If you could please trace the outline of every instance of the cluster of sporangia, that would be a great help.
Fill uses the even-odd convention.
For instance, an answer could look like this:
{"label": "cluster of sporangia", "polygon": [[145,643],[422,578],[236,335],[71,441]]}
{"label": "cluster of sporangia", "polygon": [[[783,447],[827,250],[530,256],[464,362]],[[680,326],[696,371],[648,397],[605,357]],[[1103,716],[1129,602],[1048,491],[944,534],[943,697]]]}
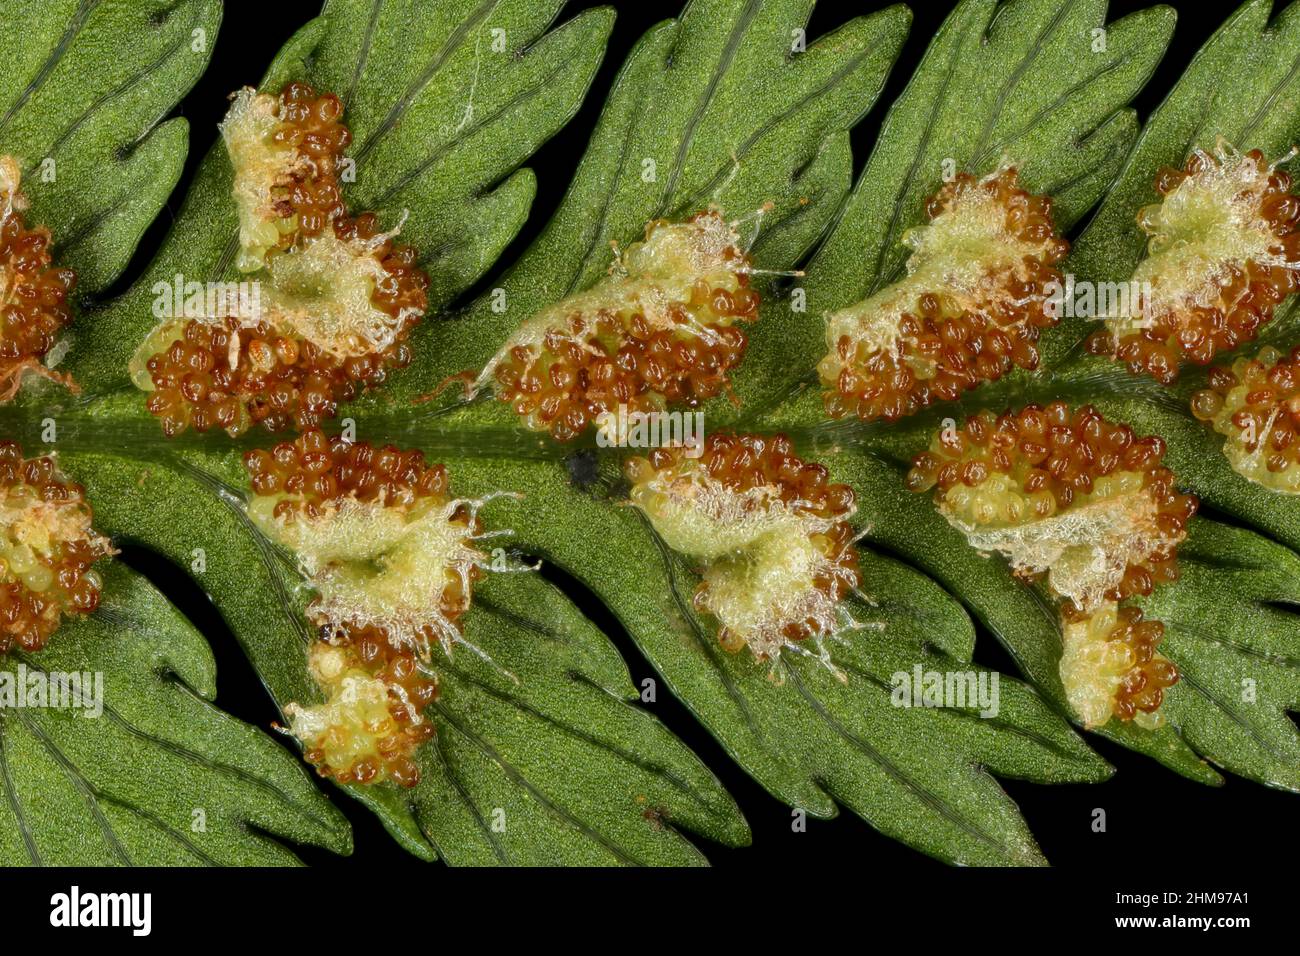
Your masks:
{"label": "cluster of sporangia", "polygon": [[548,431],[558,441],[572,440],[607,413],[655,411],[670,403],[698,404],[728,388],[728,373],[743,357],[748,340],[736,323],[756,320],[760,298],[749,284],[751,264],[735,228],[716,211],[708,209],[683,222],[653,221],[646,227],[645,238],[618,254],[608,276],[585,291],[569,297],[526,320],[479,375],[473,390],[492,385],[499,400],[510,403],[531,430]]}
{"label": "cluster of sporangia", "polygon": [[1271,347],[1265,347],[1253,358],[1239,358],[1228,368],[1218,367],[1209,372],[1209,389],[1199,391],[1192,397],[1191,410],[1197,418],[1210,424],[1226,437],[1224,452],[1234,469],[1247,478],[1279,491],[1300,493],[1300,410],[1300,347],[1294,348],[1288,356]]}
{"label": "cluster of sporangia", "polygon": [[16,647],[30,652],[42,649],[65,614],[90,614],[99,604],[101,579],[91,567],[98,558],[114,553],[109,541],[93,532],[92,513],[81,486],[64,480],[51,457],[24,459],[20,447],[11,441],[0,442],[0,655]]}
{"label": "cluster of sporangia", "polygon": [[167,317],[138,349],[130,367],[137,386],[150,393],[146,407],[162,421],[165,434],[221,427],[234,437],[259,422],[269,431],[312,428],[336,414],[338,405],[383,382],[390,370],[407,365],[411,358],[408,334],[427,307],[428,277],[417,268],[414,248],[393,244],[393,233],[379,232],[374,214],[347,215],[339,185],[351,132],[340,122],[343,106],[335,94],[319,94],[304,83],[289,83],[277,97],[241,89],[222,127],[234,174],[233,194],[240,214],[239,269],[260,283],[257,306],[227,301],[199,316]]}
{"label": "cluster of sporangia", "polygon": [[929,223],[908,231],[902,239],[912,250],[905,277],[867,299],[828,316],[827,354],[817,369],[826,388],[825,403],[829,415],[894,421],[936,401],[950,401],[983,382],[998,380],[1015,368],[1034,369],[1040,360],[1036,344],[1041,330],[1058,322],[1049,298],[1062,279],[1053,266],[1068,252],[1068,242],[1057,235],[1051,217],[1051,198],[1030,195],[1018,186],[1015,168],[1005,167],[980,180],[963,172],[944,185],[926,206]]}
{"label": "cluster of sporangia", "polygon": [[1183,169],[1162,168],[1155,182],[1163,201],[1142,208],[1137,223],[1149,237],[1148,253],[1132,277],[1142,296],[1125,314],[1106,317],[1106,326],[1088,338],[1090,352],[1114,355],[1136,373],[1147,373],[1166,385],[1174,380],[1183,361],[1205,366],[1218,354],[1254,340],[1262,326],[1272,319],[1276,306],[1300,287],[1300,199],[1290,193],[1292,178],[1268,163],[1257,149],[1242,155],[1220,140],[1213,156],[1199,149],[1193,152]]}
{"label": "cluster of sporangia", "polygon": [[732,653],[747,646],[759,660],[776,659],[782,647],[796,647],[805,640],[830,635],[846,625],[839,603],[858,583],[857,556],[850,519],[855,511],[854,493],[847,485],[830,483],[825,466],[800,460],[785,436],[730,435],[714,433],[705,441],[702,454],[694,457],[684,448],[659,448],[646,457],[631,457],[625,465],[633,504],[643,511],[670,548],[703,564],[702,579],[694,596],[695,607],[719,620],[721,645]]}
{"label": "cluster of sporangia", "polygon": [[[91,510],[81,486],[64,480],[51,457],[24,459],[18,444],[0,440],[0,655],[16,648],[30,652],[42,649],[65,615],[90,613],[99,603],[101,579],[91,567],[98,558],[114,553],[109,541],[93,531]],[[68,299],[75,284],[75,273],[52,264],[50,232],[45,227],[27,228],[23,214],[29,204],[20,190],[20,169],[14,157],[0,155],[0,402],[14,397],[28,371],[57,381],[61,378],[41,363],[60,331],[72,319]]]}
{"label": "cluster of sporangia", "polygon": [[[1236,158],[1220,143],[1219,163],[1197,151],[1188,162],[1186,170],[1163,170],[1158,185],[1168,204],[1183,189],[1192,188],[1202,180],[1225,176],[1232,170],[1249,183],[1228,206],[1239,234],[1255,239],[1249,256],[1240,252],[1205,267],[1214,275],[1212,266],[1218,265],[1222,294],[1209,306],[1190,312],[1179,338],[1192,337],[1209,321],[1215,330],[1213,347],[1195,354],[1184,348],[1182,357],[1206,363],[1213,354],[1254,338],[1259,327],[1271,319],[1276,305],[1300,288],[1300,231],[1300,197],[1291,194],[1292,177],[1266,164],[1257,150]],[[1228,366],[1211,369],[1207,388],[1194,393],[1191,403],[1192,414],[1225,436],[1223,451],[1232,467],[1242,476],[1274,490],[1300,493],[1300,440],[1300,347],[1287,355],[1268,345],[1253,358],[1240,356]],[[1243,249],[1244,241],[1230,235],[1214,240],[1233,250]]]}
{"label": "cluster of sporangia", "polygon": [[349,442],[312,429],[294,440],[244,456],[253,494],[247,507],[251,519],[266,535],[294,553],[317,595],[306,614],[320,634],[309,653],[309,665],[327,700],[317,707],[287,706],[292,732],[304,742],[306,760],[341,783],[393,781],[408,788],[420,780],[413,751],[435,733],[423,711],[438,695],[438,682],[425,666],[435,641],[448,648],[468,607],[482,556],[471,547],[479,526],[471,503],[450,499],[446,468],[426,463],[421,452]]}
{"label": "cluster of sporangia", "polygon": [[58,378],[41,361],[54,344],[57,333],[72,320],[68,299],[77,277],[72,270],[53,267],[50,231],[43,227],[27,228],[23,214],[29,203],[20,191],[20,169],[14,157],[0,155],[0,401],[12,398],[19,388],[24,372],[31,371],[49,378]]}
{"label": "cluster of sporangia", "polygon": [[1059,671],[1070,703],[1087,727],[1101,726],[1112,716],[1148,727],[1158,726],[1164,691],[1179,679],[1175,665],[1157,652],[1164,625],[1142,619],[1141,610],[1121,603],[1151,593],[1155,584],[1176,579],[1175,551],[1198,504],[1195,497],[1177,492],[1172,472],[1160,464],[1165,444],[1157,437],[1136,438],[1129,426],[1109,423],[1090,405],[1073,411],[1060,402],[996,416],[986,411],[967,420],[964,428],[940,431],[928,451],[917,456],[906,479],[909,489],[919,492],[934,488],[940,512],[980,551],[1003,553],[1017,574],[1034,579],[1045,577],[1047,586],[1061,600],[1064,651]]}
{"label": "cluster of sporangia", "polygon": [[[1183,168],[1162,167],[1154,183],[1163,200],[1141,209],[1137,221],[1149,238],[1148,253],[1133,275],[1143,299],[1127,314],[1106,316],[1106,326],[1087,340],[1091,352],[1116,355],[1135,373],[1147,373],[1164,383],[1173,382],[1183,361],[1206,366],[1219,354],[1254,340],[1282,301],[1300,289],[1300,198],[1291,193],[1293,178],[1267,161],[1259,149],[1240,153],[1220,138],[1212,154],[1196,148]],[[1300,349],[1287,356],[1271,346],[1209,371],[1208,388],[1197,391],[1191,400],[1191,413],[1225,436],[1224,454],[1238,474],[1274,490],[1300,493],[1300,469],[1293,467],[1300,456]]]}
{"label": "cluster of sporangia", "polygon": [[165,318],[136,351],[131,372],[167,435],[220,427],[234,437],[257,423],[272,431],[294,427],[299,438],[245,456],[252,489],[247,512],[256,527],[295,556],[315,596],[306,614],[320,636],[309,649],[309,667],[326,700],[318,706],[287,705],[286,714],[310,764],[342,783],[392,781],[409,788],[420,779],[414,750],[435,733],[423,710],[437,697],[438,683],[427,667],[433,642],[451,649],[483,557],[471,546],[478,529],[476,503],[451,500],[445,468],[425,463],[422,454],[328,438],[315,427],[347,401],[410,361],[409,332],[426,308],[428,279],[416,266],[416,252],[378,230],[375,215],[348,216],[341,193],[350,136],[338,97],[292,82],[277,96],[240,90],[221,128],[234,173],[231,192],[239,215],[239,270],[257,282],[254,301],[228,296]]}

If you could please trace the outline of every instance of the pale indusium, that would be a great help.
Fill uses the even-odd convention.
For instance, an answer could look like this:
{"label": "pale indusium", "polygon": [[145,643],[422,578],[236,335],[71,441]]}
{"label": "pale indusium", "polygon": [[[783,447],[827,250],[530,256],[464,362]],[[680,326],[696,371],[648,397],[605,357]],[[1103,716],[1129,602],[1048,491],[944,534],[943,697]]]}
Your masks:
{"label": "pale indusium", "polygon": [[1292,177],[1268,163],[1258,149],[1241,154],[1221,139],[1212,154],[1196,148],[1182,169],[1163,168],[1155,184],[1162,200],[1139,211],[1138,223],[1149,237],[1148,254],[1138,265],[1132,280],[1144,293],[1139,302],[1130,303],[1128,313],[1106,316],[1105,327],[1094,333],[1087,344],[1093,353],[1114,355],[1136,373],[1148,374],[1166,385],[1175,379],[1184,361],[1204,366],[1218,354],[1253,340],[1271,319],[1277,306],[1300,287],[1300,198],[1291,194]]}
{"label": "pale indusium", "polygon": [[[93,564],[114,551],[108,540],[93,530],[91,509],[81,486],[63,477],[53,456],[24,458],[21,448],[13,441],[0,441],[0,656],[14,649],[31,652],[43,649],[66,615],[90,614],[99,604],[102,581]],[[71,385],[70,381],[42,363],[72,316],[69,299],[77,278],[71,270],[53,264],[51,231],[42,227],[31,228],[24,221],[29,199],[20,191],[20,168],[13,156],[0,155],[0,401],[12,400],[29,374]]]}
{"label": "pale indusium", "polygon": [[1070,248],[1053,227],[1050,198],[1031,195],[1019,187],[1016,169],[1008,165],[983,178],[960,172],[926,203],[927,222],[908,231],[902,239],[912,250],[905,277],[862,301],[832,313],[827,320],[827,353],[818,367],[824,391],[825,408],[831,416],[894,421],[938,401],[950,401],[985,382],[996,381],[1015,369],[1035,369],[1039,361],[1037,342],[1041,330],[1057,323],[1049,304],[1050,290],[1062,280],[1054,267]]}

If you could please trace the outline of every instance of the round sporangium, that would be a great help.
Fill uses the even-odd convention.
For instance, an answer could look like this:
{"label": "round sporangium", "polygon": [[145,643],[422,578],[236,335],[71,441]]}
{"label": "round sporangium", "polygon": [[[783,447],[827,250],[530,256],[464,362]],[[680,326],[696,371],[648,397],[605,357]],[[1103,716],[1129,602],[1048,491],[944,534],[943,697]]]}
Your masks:
{"label": "round sporangium", "polygon": [[343,782],[370,783],[388,779],[412,787],[420,776],[411,752],[434,731],[422,711],[437,695],[437,682],[428,666],[435,644],[448,653],[461,640],[460,619],[470,606],[473,586],[488,558],[473,546],[480,527],[476,512],[481,502],[451,498],[446,468],[426,463],[421,452],[350,442],[313,430],[269,450],[251,451],[244,457],[252,491],[247,507],[250,520],[268,538],[292,553],[315,596],[306,613],[321,638],[311,649],[309,663],[327,699],[320,707],[287,707],[293,733],[303,741],[306,758],[323,773]]}
{"label": "round sporangium", "polygon": [[1233,469],[1246,478],[1271,489],[1289,493],[1300,493],[1300,371],[1300,348],[1293,349],[1288,356],[1273,347],[1264,347],[1254,358],[1240,357],[1228,367],[1217,367],[1210,372],[1207,388],[1194,394],[1191,401],[1191,409],[1196,418],[1209,424],[1225,437],[1223,451]]}

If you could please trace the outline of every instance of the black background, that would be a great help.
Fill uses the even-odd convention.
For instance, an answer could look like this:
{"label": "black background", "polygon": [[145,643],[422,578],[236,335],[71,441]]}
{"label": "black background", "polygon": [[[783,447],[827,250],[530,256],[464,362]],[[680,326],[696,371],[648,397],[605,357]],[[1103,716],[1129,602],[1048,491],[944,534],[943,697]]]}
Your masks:
{"label": "black background", "polygon": [[[1165,872],[1233,873],[1261,858],[1284,859],[1300,847],[1300,798],[1228,775],[1224,786],[1215,789],[1187,781],[1147,759],[1094,736],[1088,742],[1117,768],[1113,779],[1101,785],[1049,786],[1003,781],[1050,861],[1062,868],[1084,868],[1110,878]],[[753,830],[753,846],[734,850],[698,841],[715,865],[818,867],[793,878],[788,888],[797,892],[824,867],[869,865],[875,873],[936,869],[936,862],[879,834],[850,812],[830,821],[808,820],[807,833],[792,832],[790,810],[751,780],[679,703],[665,692],[650,708],[711,767],[739,803]],[[176,112],[190,120],[190,151],[184,174],[166,210],[147,235],[118,289],[137,277],[162,241],[198,163],[211,147],[230,92],[245,84],[256,84],[281,44],[320,8],[314,3],[229,1],[210,67]],[[528,224],[478,288],[491,287],[497,273],[525,249],[558,205],[590,135],[617,70],[639,36],[653,24],[681,12],[676,3],[617,1],[618,18],[600,71],[578,115],[527,163],[538,174],[539,190]],[[278,716],[235,640],[200,589],[181,571],[156,556],[131,550],[124,559],[151,577],[204,632],[218,660],[218,704],[245,720],[266,729]],[[856,176],[867,158],[885,112],[904,86],[953,3],[912,0],[912,30],[881,97],[852,133]],[[1184,2],[1171,48],[1135,105],[1144,119],[1185,69],[1191,57],[1237,4]],[[299,848],[309,863],[359,868],[374,875],[373,864],[419,864],[399,849],[369,812],[334,788],[326,790],[354,824],[355,854],[348,860],[311,848]],[[620,625],[587,593],[565,581],[558,581],[619,646],[636,683],[653,672]],[[811,19],[809,42],[847,19],[890,4],[822,0]],[[1015,665],[990,634],[981,633],[975,657],[980,663],[1014,674]],[[1111,20],[1149,4],[1112,1]],[[1107,833],[1096,833],[1090,828],[1095,807],[1107,811]],[[566,19],[591,3],[572,3],[560,16]]]}

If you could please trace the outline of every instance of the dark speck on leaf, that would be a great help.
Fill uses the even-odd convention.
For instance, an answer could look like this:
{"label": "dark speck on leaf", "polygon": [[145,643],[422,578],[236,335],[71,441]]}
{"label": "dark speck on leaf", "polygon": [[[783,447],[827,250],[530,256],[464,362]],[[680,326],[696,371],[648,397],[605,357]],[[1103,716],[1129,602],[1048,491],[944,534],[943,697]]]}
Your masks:
{"label": "dark speck on leaf", "polygon": [[588,450],[581,450],[565,457],[565,461],[571,483],[580,490],[586,491],[599,481],[598,459],[594,451]]}

